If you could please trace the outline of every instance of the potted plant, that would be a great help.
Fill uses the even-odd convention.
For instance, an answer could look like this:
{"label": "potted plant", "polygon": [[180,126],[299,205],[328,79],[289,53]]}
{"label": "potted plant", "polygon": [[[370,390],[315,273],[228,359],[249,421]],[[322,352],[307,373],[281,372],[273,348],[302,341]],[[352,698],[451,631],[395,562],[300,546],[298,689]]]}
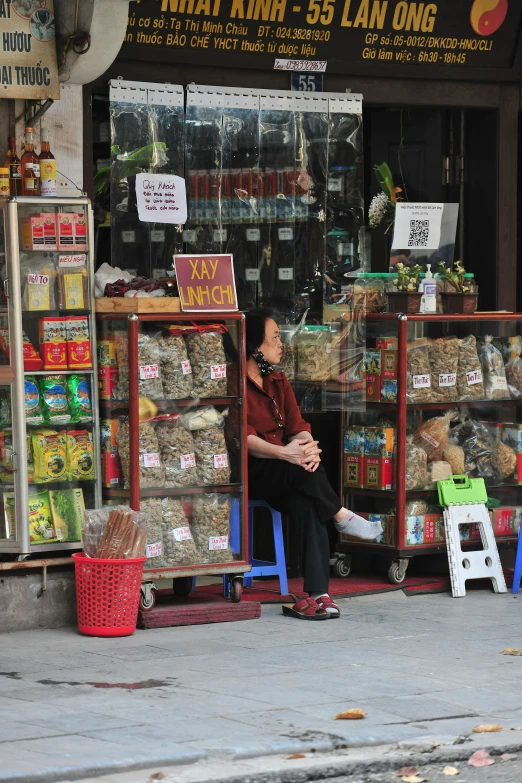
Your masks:
{"label": "potted plant", "polygon": [[397,276],[393,281],[396,290],[388,292],[388,302],[390,312],[397,313],[419,313],[420,307],[423,292],[418,292],[419,282],[419,277],[422,267],[418,264],[410,268],[400,262],[395,265]]}
{"label": "potted plant", "polygon": [[465,269],[461,261],[459,260],[455,262],[453,270],[446,267],[444,261],[440,261],[438,269],[439,273],[450,285],[455,290],[445,291],[441,292],[441,296],[442,308],[444,313],[454,313],[470,314],[476,312],[477,304],[478,294],[471,291],[470,287],[466,285],[465,274]]}

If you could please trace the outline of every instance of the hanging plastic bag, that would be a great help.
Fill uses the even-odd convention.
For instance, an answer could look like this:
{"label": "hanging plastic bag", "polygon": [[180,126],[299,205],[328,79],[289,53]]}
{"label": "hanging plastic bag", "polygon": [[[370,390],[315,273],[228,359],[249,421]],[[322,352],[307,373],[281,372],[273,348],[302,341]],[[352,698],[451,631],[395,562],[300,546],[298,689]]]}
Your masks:
{"label": "hanging plastic bag", "polygon": [[486,399],[501,400],[510,398],[503,359],[500,350],[493,345],[493,336],[485,336],[484,341],[479,345],[478,352],[479,358],[481,362],[483,372],[485,395]]}

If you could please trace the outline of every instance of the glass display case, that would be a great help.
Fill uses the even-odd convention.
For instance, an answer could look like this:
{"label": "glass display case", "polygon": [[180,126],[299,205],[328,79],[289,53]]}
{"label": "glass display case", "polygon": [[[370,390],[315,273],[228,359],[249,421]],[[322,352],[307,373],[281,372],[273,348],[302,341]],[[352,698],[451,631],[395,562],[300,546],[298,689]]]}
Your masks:
{"label": "glass display case", "polygon": [[240,576],[248,570],[245,484],[246,480],[245,366],[244,321],[243,314],[203,315],[132,314],[119,316],[98,314],[99,382],[101,421],[102,477],[104,503],[129,503],[133,509],[150,512],[150,518],[141,609],[151,609],[155,601],[155,580],[173,577],[176,594],[188,594],[194,576],[208,574],[230,574],[232,597],[239,601],[242,584]]}
{"label": "glass display case", "polygon": [[[522,514],[522,314],[502,313],[477,313],[473,315],[401,315],[368,313],[366,321],[366,348],[364,356],[366,403],[365,411],[346,411],[341,451],[343,463],[343,492],[346,506],[382,522],[383,532],[376,543],[361,542],[341,535],[344,550],[378,552],[390,558],[389,579],[396,584],[404,580],[409,559],[415,555],[446,551],[442,511],[437,501],[436,480],[464,474],[484,479],[488,492],[488,507],[498,547],[516,545]],[[483,546],[477,524],[460,529],[465,548],[480,550]]]}
{"label": "glass display case", "polygon": [[92,213],[89,199],[14,198],[0,201],[0,273],[3,289],[0,304],[0,479],[2,483],[0,517],[0,553],[24,556],[49,551],[79,549],[85,508],[96,508],[100,503],[100,468],[96,372],[95,323],[93,317]]}

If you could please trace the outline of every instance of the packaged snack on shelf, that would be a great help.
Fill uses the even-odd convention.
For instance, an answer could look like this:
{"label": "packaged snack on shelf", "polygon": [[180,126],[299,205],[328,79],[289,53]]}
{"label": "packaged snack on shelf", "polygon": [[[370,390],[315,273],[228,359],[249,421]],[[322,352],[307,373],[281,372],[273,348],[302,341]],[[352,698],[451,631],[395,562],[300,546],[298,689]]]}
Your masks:
{"label": "packaged snack on shelf", "polygon": [[66,319],[63,317],[41,317],[38,322],[39,330],[39,348],[44,370],[67,369],[66,326]]}
{"label": "packaged snack on shelf", "polygon": [[382,457],[378,456],[364,456],[364,487],[372,489],[387,490],[392,489],[393,485],[393,458]]}
{"label": "packaged snack on shelf", "polygon": [[[24,370],[27,371],[36,371],[42,369],[42,360],[35,349],[24,331],[22,331]],[[10,357],[9,346],[9,329],[3,326],[0,330],[0,346],[6,354],[8,358]]]}
{"label": "packaged snack on shelf", "polygon": [[347,486],[364,488],[364,454],[345,454],[343,455],[344,469],[344,484]]}
{"label": "packaged snack on shelf", "polygon": [[86,430],[67,430],[66,470],[67,480],[91,480],[95,478],[94,452],[92,438],[92,433]]}
{"label": "packaged snack on shelf", "polygon": [[60,310],[77,309],[86,309],[89,307],[88,292],[88,281],[87,258],[85,254],[80,253],[76,254],[60,255],[58,259],[58,268],[57,272],[58,284],[58,306]]}
{"label": "packaged snack on shelf", "polygon": [[353,425],[347,425],[344,430],[344,452],[351,454],[364,454],[365,436],[365,429],[363,426]]}
{"label": "packaged snack on shelf", "polygon": [[51,257],[46,254],[33,256],[22,261],[20,265],[20,278],[22,282],[22,309],[29,311],[43,311],[55,309],[55,264]]}
{"label": "packaged snack on shelf", "polygon": [[159,334],[142,333],[138,335],[138,374],[139,396],[154,400],[160,400],[164,399],[161,368],[160,366],[161,352],[159,340]]}
{"label": "packaged snack on shelf", "polygon": [[39,383],[42,411],[45,423],[59,425],[68,424],[71,420],[71,414],[68,403],[67,396],[67,383],[66,376],[60,375],[46,375],[41,377]]}
{"label": "packaged snack on shelf", "polygon": [[422,545],[424,541],[424,517],[421,515],[411,515],[406,517],[405,522],[405,539],[404,544],[408,546]]}
{"label": "packaged snack on shelf", "polygon": [[67,361],[69,369],[92,369],[92,360],[90,336],[89,321],[87,316],[67,316],[66,321],[67,351]]}
{"label": "packaged snack on shelf", "polygon": [[113,332],[97,339],[97,360],[99,368],[117,368],[116,338]]}
{"label": "packaged snack on shelf", "polygon": [[46,429],[42,429],[34,431],[31,436],[34,461],[34,483],[44,483],[65,480],[66,476],[66,435],[65,431],[58,432],[54,430]]}
{"label": "packaged snack on shelf", "polygon": [[72,423],[88,423],[92,422],[92,407],[90,389],[90,379],[86,376],[73,374],[67,377],[67,397]]}
{"label": "packaged snack on shelf", "polygon": [[425,450],[419,446],[407,441],[406,446],[405,479],[406,491],[424,488],[428,479],[427,470],[427,455]]}
{"label": "packaged snack on shelf", "polygon": [[298,357],[298,364],[297,379],[301,381],[327,381],[331,375],[331,356],[332,334],[327,326],[304,326],[297,335]]}
{"label": "packaged snack on shelf", "polygon": [[[106,367],[102,367],[98,369],[98,382],[99,398],[103,400],[122,399],[126,399],[126,398],[118,396],[118,369]],[[128,375],[126,376],[127,384],[127,398],[128,396]]]}
{"label": "packaged snack on shelf", "polygon": [[458,395],[457,388],[457,377],[459,350],[459,340],[455,337],[446,337],[433,340],[430,346],[431,399],[434,402],[449,402],[457,400]]}
{"label": "packaged snack on shelf", "polygon": [[117,441],[116,437],[118,428],[118,419],[114,418],[115,419],[100,419],[100,448],[102,452],[112,452],[117,453],[118,449]]}
{"label": "packaged snack on shelf", "polygon": [[50,490],[49,495],[52,518],[53,523],[56,534],[56,538],[60,541],[81,541],[81,533],[85,520],[85,506],[82,488],[65,488],[67,489]]}
{"label": "packaged snack on shelf", "polygon": [[[139,423],[139,463],[140,485],[141,489],[159,487],[163,487],[165,482],[165,470],[160,457],[158,440],[153,424],[149,421],[144,421]],[[128,419],[122,417],[119,422],[118,432],[116,436],[124,479],[124,485],[126,489],[130,488],[129,424]]]}
{"label": "packaged snack on shelf", "polygon": [[156,427],[156,431],[162,463],[165,468],[165,487],[197,486],[198,482],[194,437],[191,431],[184,428],[180,416],[172,416],[164,419],[160,418]]}
{"label": "packaged snack on shelf", "polygon": [[433,461],[440,460],[445,449],[448,443],[450,422],[456,415],[456,411],[451,410],[442,416],[432,418],[425,421],[415,432],[413,438],[414,444],[423,448],[427,454],[428,460]]}
{"label": "packaged snack on shelf", "polygon": [[230,525],[231,503],[229,496],[225,494],[211,493],[194,496],[191,529],[196,547],[199,551],[202,563],[222,563],[233,561],[233,555],[230,545]]}
{"label": "packaged snack on shelf", "polygon": [[31,544],[37,545],[47,543],[56,538],[56,533],[52,521],[49,494],[48,490],[38,490],[30,493],[28,499],[29,536]]}
{"label": "packaged snack on shelf", "polygon": [[477,351],[476,339],[474,335],[469,335],[459,341],[459,349],[457,379],[457,383],[458,401],[465,401],[480,400],[484,399],[484,388],[482,368]]}
{"label": "packaged snack on shelf", "polygon": [[192,395],[200,398],[215,397],[222,397],[227,395],[227,372],[226,359],[223,344],[223,334],[227,332],[227,328],[223,325],[217,324],[208,324],[204,326],[198,326],[196,331],[186,334],[186,341],[189,361],[192,369],[193,390]]}
{"label": "packaged snack on shelf", "polygon": [[475,420],[468,418],[452,429],[451,438],[453,442],[462,447],[465,455],[465,471],[470,477],[483,478],[486,484],[498,484],[501,480],[501,475],[499,471],[496,445],[484,426]]}
{"label": "packaged snack on shelf", "polygon": [[58,213],[57,218],[58,250],[65,251],[85,250],[85,243],[77,244],[76,242],[74,230],[74,217],[73,213]]}
{"label": "packaged snack on shelf", "polygon": [[485,336],[484,341],[479,344],[478,353],[481,362],[483,374],[483,380],[486,399],[496,399],[501,400],[510,398],[502,354],[499,349],[493,346],[493,336]]}
{"label": "packaged snack on shelf", "polygon": [[73,218],[74,236],[76,248],[78,250],[87,250],[87,227],[85,215],[84,213],[74,213]]}
{"label": "packaged snack on shelf", "polygon": [[397,380],[388,379],[381,377],[380,390],[380,402],[395,403],[397,400]]}
{"label": "packaged snack on shelf", "polygon": [[101,457],[102,486],[106,488],[113,488],[123,483],[123,476],[119,454],[114,452],[102,452]]}
{"label": "packaged snack on shelf", "polygon": [[25,417],[26,423],[34,425],[43,423],[42,404],[39,386],[36,381],[36,376],[26,376],[24,381],[25,393]]}
{"label": "packaged snack on shelf", "polygon": [[432,386],[430,366],[430,341],[422,339],[408,344],[407,351],[407,401],[410,403],[421,403],[430,401],[432,393]]}
{"label": "packaged snack on shelf", "polygon": [[27,251],[46,250],[50,251],[57,250],[57,230],[56,215],[53,213],[41,213],[23,218],[21,222],[22,246],[22,250]]}
{"label": "packaged snack on shelf", "polygon": [[187,347],[183,336],[183,330],[179,327],[169,325],[167,334],[159,339],[159,358],[161,370],[161,377],[165,399],[172,400],[189,398],[192,394],[193,385],[191,364],[188,358]]}
{"label": "packaged snack on shelf", "polygon": [[394,428],[366,427],[365,430],[364,453],[366,456],[370,455],[374,456],[391,457],[393,456],[395,436],[395,432]]}

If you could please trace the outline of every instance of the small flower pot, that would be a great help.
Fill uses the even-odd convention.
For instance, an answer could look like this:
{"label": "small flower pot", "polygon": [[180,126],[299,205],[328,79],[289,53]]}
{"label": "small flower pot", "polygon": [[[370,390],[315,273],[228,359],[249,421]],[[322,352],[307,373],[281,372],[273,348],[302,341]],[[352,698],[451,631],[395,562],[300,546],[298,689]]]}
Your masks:
{"label": "small flower pot", "polygon": [[449,314],[471,314],[475,312],[477,308],[478,293],[441,292],[441,299],[443,312]]}
{"label": "small flower pot", "polygon": [[418,313],[420,310],[421,299],[423,294],[420,292],[387,292],[389,311],[393,313],[400,313],[409,314]]}

